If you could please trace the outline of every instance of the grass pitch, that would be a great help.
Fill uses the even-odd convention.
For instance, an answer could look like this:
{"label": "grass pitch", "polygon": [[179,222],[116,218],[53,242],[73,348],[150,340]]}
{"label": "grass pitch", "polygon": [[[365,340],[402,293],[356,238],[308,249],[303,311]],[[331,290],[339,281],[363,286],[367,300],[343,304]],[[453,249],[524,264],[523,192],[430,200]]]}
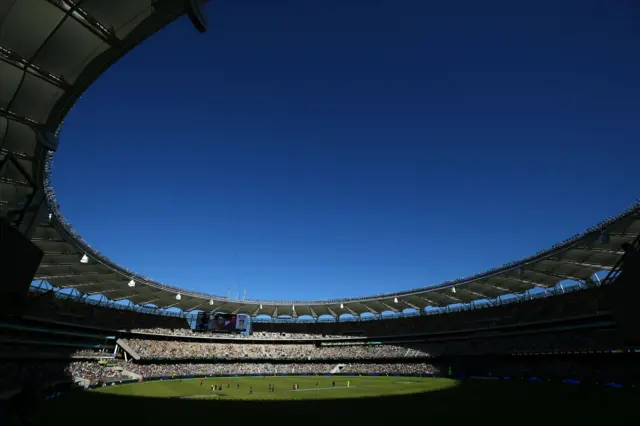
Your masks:
{"label": "grass pitch", "polygon": [[[352,398],[399,395],[445,389],[457,385],[457,382],[450,379],[381,377],[272,377],[265,377],[240,377],[152,381],[101,388],[88,391],[108,394],[128,396],[195,399],[238,400],[296,400]],[[212,386],[222,387],[222,390],[211,391]],[[274,392],[269,391],[269,384],[274,384]],[[293,389],[297,383],[298,389]]]}
{"label": "grass pitch", "polygon": [[[636,389],[611,389],[598,386],[574,386],[561,384],[494,380],[456,381],[447,379],[396,377],[245,377],[204,379],[200,386],[200,379],[155,381],[121,385],[71,393],[49,401],[42,405],[33,419],[36,425],[163,425],[180,425],[194,422],[211,424],[223,422],[261,424],[266,422],[311,425],[340,425],[366,422],[374,425],[402,422],[465,424],[482,420],[498,424],[500,419],[519,424],[595,424],[618,421],[627,422],[636,415],[640,395]],[[211,385],[223,385],[223,391],[211,391]],[[275,384],[275,392],[268,392],[269,384]],[[299,390],[292,390],[297,382]]]}

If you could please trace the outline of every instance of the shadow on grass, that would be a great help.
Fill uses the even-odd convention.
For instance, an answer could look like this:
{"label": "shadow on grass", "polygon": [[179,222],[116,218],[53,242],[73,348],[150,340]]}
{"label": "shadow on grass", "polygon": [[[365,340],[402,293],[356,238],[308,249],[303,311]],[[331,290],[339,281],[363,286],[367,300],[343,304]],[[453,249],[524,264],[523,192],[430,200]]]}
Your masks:
{"label": "shadow on grass", "polygon": [[377,424],[401,421],[421,422],[438,421],[452,423],[473,420],[495,421],[501,419],[526,424],[530,422],[583,421],[593,424],[620,419],[631,419],[640,398],[640,393],[632,389],[611,389],[599,387],[563,385],[558,384],[492,381],[468,381],[447,389],[407,395],[347,399],[288,401],[250,401],[242,400],[153,398],[116,395],[88,391],[72,393],[44,403],[40,406],[34,420],[37,425],[108,424],[147,424],[151,425],[178,424],[194,421],[202,422],[239,421],[246,422],[285,421],[300,424],[332,424],[339,425],[362,421]]}

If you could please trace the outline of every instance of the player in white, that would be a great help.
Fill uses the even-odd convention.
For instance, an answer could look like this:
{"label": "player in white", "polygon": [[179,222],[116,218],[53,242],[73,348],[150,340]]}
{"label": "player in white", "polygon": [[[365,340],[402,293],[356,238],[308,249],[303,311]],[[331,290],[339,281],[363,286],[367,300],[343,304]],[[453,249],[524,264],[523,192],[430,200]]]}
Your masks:
{"label": "player in white", "polygon": [[350,381],[347,381],[347,386],[349,389],[350,385]]}

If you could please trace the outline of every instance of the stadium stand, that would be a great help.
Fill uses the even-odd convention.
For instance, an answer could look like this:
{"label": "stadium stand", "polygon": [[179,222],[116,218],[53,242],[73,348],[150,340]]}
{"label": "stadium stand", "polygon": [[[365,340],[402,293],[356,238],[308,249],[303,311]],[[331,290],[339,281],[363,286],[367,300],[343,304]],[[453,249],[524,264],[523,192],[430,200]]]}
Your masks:
{"label": "stadium stand", "polygon": [[[52,284],[52,290],[32,287],[18,313],[0,297],[0,393],[10,394],[26,389],[65,389],[98,386],[120,381],[198,375],[252,374],[411,374],[467,378],[475,376],[563,381],[569,379],[598,383],[612,382],[640,386],[638,355],[640,350],[640,312],[634,305],[640,297],[640,266],[638,244],[640,207],[637,202],[624,212],[532,256],[468,277],[403,292],[314,302],[236,300],[166,285],[121,267],[90,246],[62,216],[50,179],[62,120],[88,86],[115,61],[147,37],[185,13],[189,2],[175,0],[143,1],[135,0],[119,1],[116,8],[105,0],[74,2],[73,8],[60,1],[10,2],[1,6],[0,77],[4,96],[0,97],[0,216],[44,254],[34,278]],[[187,311],[203,306],[212,311],[244,312],[250,315],[266,314],[277,319],[269,322],[254,321],[251,336],[193,332],[182,313],[172,313],[166,309],[174,306]],[[375,315],[376,321],[316,322],[321,314],[338,318],[342,313]],[[135,307],[97,301],[88,296],[106,293],[116,300],[129,299]],[[550,297],[505,299],[509,295],[523,293],[541,287]],[[421,311],[423,315],[385,319],[381,312],[401,313],[405,307]],[[71,299],[59,289],[84,290],[82,295]],[[557,290],[564,280],[580,283],[578,287]],[[313,323],[294,320],[302,314],[314,317]],[[426,305],[442,309],[429,316],[423,309]],[[464,310],[449,312],[451,303],[465,305]],[[609,274],[601,281],[592,277],[603,270]],[[480,308],[472,303],[480,298],[490,301]],[[292,317],[284,322],[277,318],[283,314]],[[9,254],[13,247],[1,247]]]}

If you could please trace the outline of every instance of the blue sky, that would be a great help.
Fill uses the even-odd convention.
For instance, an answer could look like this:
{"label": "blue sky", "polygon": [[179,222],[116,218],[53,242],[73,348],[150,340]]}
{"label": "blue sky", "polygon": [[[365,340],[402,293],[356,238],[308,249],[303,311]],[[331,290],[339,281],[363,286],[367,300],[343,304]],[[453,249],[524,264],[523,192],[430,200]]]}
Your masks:
{"label": "blue sky", "polygon": [[162,282],[221,295],[246,291],[249,298],[308,299],[358,296],[428,285],[473,274],[534,253],[621,211],[638,197],[640,109],[638,6],[629,1],[542,1],[526,4],[510,1],[333,1],[314,2],[227,0],[208,3],[209,32],[200,36],[183,17],[128,54],[90,88],[65,120],[53,180],[64,215],[93,246],[120,264]]}

